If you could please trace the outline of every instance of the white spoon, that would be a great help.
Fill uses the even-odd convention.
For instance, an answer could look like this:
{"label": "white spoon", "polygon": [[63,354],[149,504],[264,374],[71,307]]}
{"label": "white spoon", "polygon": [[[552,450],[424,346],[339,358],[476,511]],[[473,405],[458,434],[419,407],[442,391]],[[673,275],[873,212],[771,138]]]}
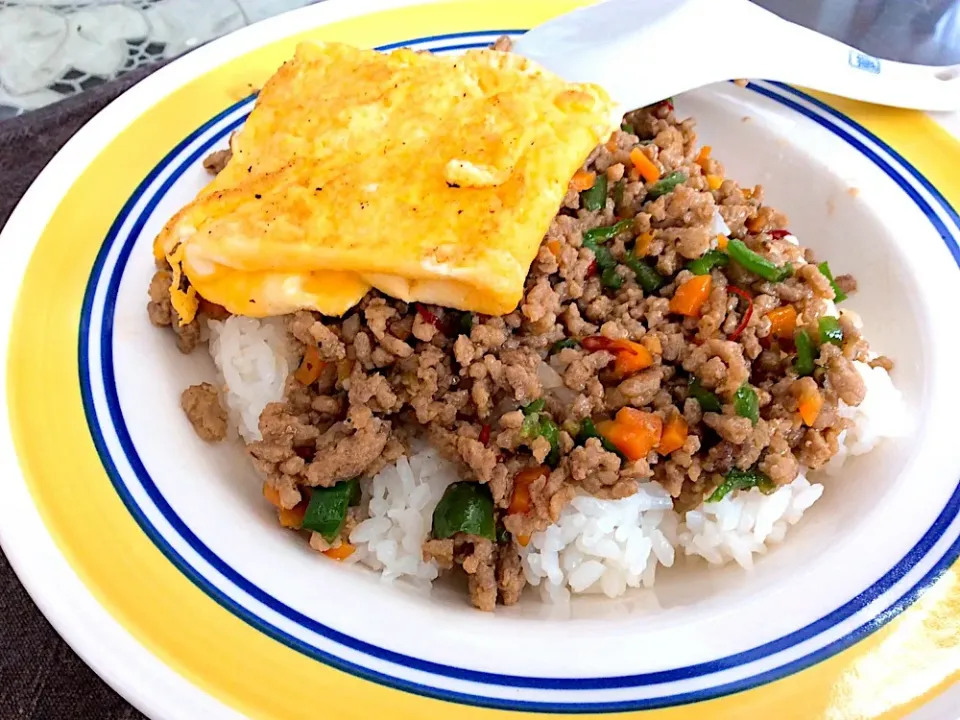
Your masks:
{"label": "white spoon", "polygon": [[908,64],[874,58],[838,41],[785,20],[745,0],[609,0],[570,12],[535,28],[517,40],[515,51],[538,62],[567,80],[593,82],[603,86],[624,109],[637,108],[710,83],[737,78],[762,78],[780,81],[872,103],[925,110],[960,110],[960,65],[937,67]]}

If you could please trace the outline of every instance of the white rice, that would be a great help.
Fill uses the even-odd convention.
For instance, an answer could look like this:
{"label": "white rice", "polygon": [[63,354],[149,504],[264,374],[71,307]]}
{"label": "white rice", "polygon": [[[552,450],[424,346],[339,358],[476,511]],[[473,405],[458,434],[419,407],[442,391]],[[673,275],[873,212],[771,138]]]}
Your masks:
{"label": "white rice", "polygon": [[765,552],[768,544],[782,541],[789,527],[799,521],[803,514],[823,493],[823,485],[811,484],[802,473],[791,484],[781,487],[768,496],[756,489],[732,493],[718,502],[704,503],[685,514],[678,533],[678,545],[687,555],[700,557],[714,565],[723,565],[733,560],[746,570],[753,566],[753,555]]}
{"label": "white rice", "polygon": [[[546,602],[565,603],[572,594],[603,594],[614,598],[632,587],[652,587],[659,567],[672,567],[678,553],[718,566],[733,562],[750,569],[756,555],[783,540],[787,532],[820,497],[824,486],[808,479],[803,471],[794,482],[767,496],[756,490],[734,492],[718,503],[705,503],[681,516],[674,511],[670,495],[655,482],[643,483],[636,495],[613,502],[580,495],[564,508],[557,523],[533,535],[521,554],[524,574]],[[411,456],[381,470],[364,489],[364,502],[370,515],[351,532],[350,540],[358,549],[347,562],[360,562],[381,573],[387,583],[399,578],[426,587],[439,575],[435,561],[424,562],[421,549],[430,532],[433,512],[447,486],[458,479],[457,465],[441,459],[432,448],[417,449]],[[285,379],[292,367],[281,321],[232,317],[224,322],[210,321],[210,350],[221,376],[224,400],[232,423],[246,441],[259,439],[258,418],[266,403],[282,399]],[[841,405],[841,414],[852,419],[856,426],[840,435],[841,450],[825,467],[827,474],[837,475],[849,455],[865,454],[884,438],[902,435],[905,425],[902,397],[885,370],[858,362],[854,364],[868,387],[865,400],[856,409]]]}
{"label": "white rice", "polygon": [[383,580],[389,582],[401,576],[415,584],[429,584],[439,575],[435,561],[425,562],[422,557],[422,545],[429,535],[432,524],[432,515],[446,488],[458,479],[456,466],[440,458],[434,449],[424,449],[413,454],[410,459],[402,456],[395,465],[386,467],[374,477],[364,495],[364,502],[368,501],[369,518],[358,524],[350,534],[350,542],[358,548],[351,558],[381,572]]}
{"label": "white rice", "polygon": [[883,439],[903,436],[907,428],[907,416],[904,410],[902,396],[893,384],[888,372],[881,367],[873,367],[861,362],[853,362],[865,383],[866,396],[859,406],[852,407],[841,404],[839,411],[842,416],[852,419],[854,426],[840,434],[841,449],[827,464],[824,468],[828,475],[838,475],[849,454],[855,456],[869,452]]}
{"label": "white rice", "polygon": [[636,495],[615,501],[606,501],[587,496],[577,496],[562,510],[559,521],[542,532],[535,533],[521,553],[524,574],[531,585],[540,587],[541,597],[548,602],[565,602],[571,593],[602,593],[610,597],[620,596],[628,587],[653,586],[658,565],[673,566],[675,556],[677,521],[669,495],[658,483],[642,483]]}
{"label": "white rice", "polygon": [[237,316],[231,316],[224,321],[209,320],[209,349],[218,370],[221,395],[227,407],[230,423],[248,443],[262,438],[258,425],[259,417],[266,404],[282,400],[285,381],[292,368],[283,320],[276,318],[261,320]]}

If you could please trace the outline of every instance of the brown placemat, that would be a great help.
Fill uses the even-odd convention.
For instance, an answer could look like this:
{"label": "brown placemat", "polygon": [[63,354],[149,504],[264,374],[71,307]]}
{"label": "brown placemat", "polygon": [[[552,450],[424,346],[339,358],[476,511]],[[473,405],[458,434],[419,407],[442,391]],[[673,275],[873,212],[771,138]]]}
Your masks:
{"label": "brown placemat", "polygon": [[[127,703],[82,662],[53,629],[34,604],[18,580],[4,555],[0,552],[0,720],[140,720],[145,717]],[[133,72],[114,81],[42,109],[0,123],[0,228],[4,225],[15,205],[34,179],[54,155],[80,127],[121,93],[160,66],[156,65]]]}

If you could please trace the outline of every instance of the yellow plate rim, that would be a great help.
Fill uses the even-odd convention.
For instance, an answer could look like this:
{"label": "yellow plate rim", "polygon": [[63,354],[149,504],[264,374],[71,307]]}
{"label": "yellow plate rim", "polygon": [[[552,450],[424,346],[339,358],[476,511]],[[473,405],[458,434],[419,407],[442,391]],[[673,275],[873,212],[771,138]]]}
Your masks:
{"label": "yellow plate rim", "polygon": [[[125,94],[79,133],[47,168],[25,197],[0,237],[8,261],[26,268],[32,249],[21,238],[37,236],[37,229],[53,216],[56,208],[48,198],[65,196],[76,178],[83,173],[104,147],[103,141],[110,137],[116,127],[123,127],[121,118],[137,116],[136,107],[146,109],[168,93],[200,76],[206,71],[221,67],[228,57],[249,57],[254,36],[258,47],[284,38],[293,30],[308,26],[303,19],[294,23],[292,16],[282,16],[259,26],[254,26],[198,51],[189,58],[158,71],[154,77]],[[86,588],[66,558],[74,552],[69,548],[59,549],[45,528],[36,503],[21,480],[3,479],[4,503],[0,515],[0,538],[18,572],[27,582],[28,588],[57,627],[99,672],[114,681],[119,690],[145,711],[166,713],[153,700],[144,699],[143,686],[122,681],[101,655],[91,650],[93,642],[102,642],[78,631],[73,617],[51,599],[51,590],[63,591],[65,582],[76,594],[85,596],[103,616],[104,625],[114,624],[119,634],[141,649]],[[315,12],[325,8],[324,23],[366,13],[385,6],[397,7],[397,3],[376,2],[349,3],[333,1],[307,10]],[[903,145],[911,144],[902,127],[897,131],[898,118],[880,115],[870,117],[870,123],[883,126],[888,136],[896,136]],[[4,415],[0,460],[17,463],[16,454],[10,439],[9,416]],[[255,705],[238,701],[236,687],[232,692],[218,693],[251,714],[262,715]],[[3,317],[0,323],[5,355],[14,317]],[[9,300],[7,307],[13,307],[17,299],[17,286],[0,288],[0,298]],[[866,112],[860,107],[850,105],[847,112],[855,117]],[[233,713],[226,705],[215,700],[217,713]],[[31,566],[40,559],[49,565],[40,573]],[[199,704],[213,701],[205,692],[199,691]],[[20,552],[24,542],[37,543],[29,552]],[[210,682],[195,676],[198,683],[210,689]],[[10,387],[4,387],[1,398],[6,401]],[[399,701],[392,690],[389,704]],[[164,662],[158,664],[177,678]],[[305,18],[314,14],[300,11]],[[359,693],[371,693],[369,687]],[[436,709],[436,701],[427,701]]]}

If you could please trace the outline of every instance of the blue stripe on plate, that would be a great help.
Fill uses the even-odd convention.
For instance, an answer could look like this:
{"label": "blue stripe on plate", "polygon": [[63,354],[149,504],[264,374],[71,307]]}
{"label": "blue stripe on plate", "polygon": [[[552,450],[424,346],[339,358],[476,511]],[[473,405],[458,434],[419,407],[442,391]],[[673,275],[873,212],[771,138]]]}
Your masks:
{"label": "blue stripe on plate", "polygon": [[[247,595],[311,632],[378,659],[433,674],[464,681],[520,688],[568,690],[593,690],[647,686],[697,677],[729,669],[781,652],[834,626],[885,593],[926,555],[960,510],[960,486],[929,530],[899,563],[866,591],[828,615],[787,636],[745,652],[693,666],[644,674],[603,678],[547,678],[512,676],[468,670],[425,661],[377,647],[343,634],[289,608],[244,578],[202,543],[169,506],[143,466],[124,423],[113,377],[112,337],[113,319],[120,276],[144,224],[172,183],[242,121],[242,116],[226,126],[183,160],[142,211],[125,240],[108,286],[101,333],[102,371],[109,412],[123,451],[143,488],[162,515],[198,555]],[[138,200],[160,173],[196,139],[246,103],[248,98],[228,108],[177,145],[137,188],[116,219],[95,262],[85,296],[81,315],[79,357],[82,396],[87,420],[100,457],[120,497],[140,526],[170,561],[219,604],[265,634],[306,655],[363,678],[425,696],[488,707],[564,713],[648,709],[699,701],[744,690],[782,677],[826,659],[882,626],[909,605],[960,556],[960,540],[953,544],[931,570],[884,613],[823,648],[770,671],[716,687],[654,699],[606,703],[563,703],[504,700],[442,690],[389,676],[340,659],[275,628],[222,593],[175,551],[146,517],[125,486],[107,448],[93,404],[89,378],[89,333],[94,295],[110,249]],[[835,126],[805,107],[753,83],[750,88],[788,106],[841,137],[871,159],[906,192],[934,224],[960,265],[960,248],[931,206],[883,159],[841,127]],[[883,142],[841,114],[792,88],[782,87],[785,92],[812,103],[856,129],[899,161],[955,222],[960,223],[956,212],[925,178]],[[459,33],[391,44],[384,49],[449,39],[516,34],[522,31],[508,30],[482,33]],[[485,46],[486,41],[433,48],[442,51]]]}
{"label": "blue stripe on plate", "polygon": [[[495,39],[503,35],[515,36],[524,34],[527,30],[521,29],[507,29],[478,32],[474,31],[441,34],[418,39],[391,43],[377,47],[376,50],[385,51],[444,40],[486,37]],[[452,45],[443,47],[444,50],[451,50],[463,47],[488,47],[487,42],[474,43],[464,46]]]}

